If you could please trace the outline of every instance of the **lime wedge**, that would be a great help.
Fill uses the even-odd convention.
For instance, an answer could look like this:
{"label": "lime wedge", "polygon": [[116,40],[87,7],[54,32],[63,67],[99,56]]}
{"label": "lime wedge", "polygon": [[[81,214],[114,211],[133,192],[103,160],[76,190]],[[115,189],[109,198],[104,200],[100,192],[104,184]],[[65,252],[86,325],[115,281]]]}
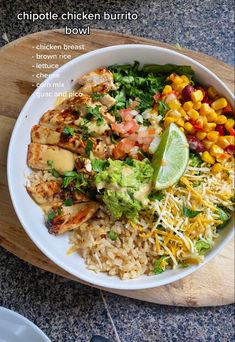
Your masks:
{"label": "lime wedge", "polygon": [[154,155],[153,160],[153,166],[154,170],[153,177],[153,183],[156,190],[167,188],[171,186],[177,182],[184,173],[188,163],[189,155],[189,146],[186,137],[176,124],[171,123],[165,131],[163,132],[160,143]]}

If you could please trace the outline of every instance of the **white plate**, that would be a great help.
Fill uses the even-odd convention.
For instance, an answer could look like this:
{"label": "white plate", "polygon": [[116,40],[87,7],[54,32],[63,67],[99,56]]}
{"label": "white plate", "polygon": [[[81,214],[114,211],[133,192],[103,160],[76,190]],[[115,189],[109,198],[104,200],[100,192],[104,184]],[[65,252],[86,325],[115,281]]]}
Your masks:
{"label": "white plate", "polygon": [[[29,99],[20,114],[17,121],[11,138],[8,155],[8,181],[10,193],[15,210],[26,232],[43,253],[58,265],[73,275],[93,284],[109,288],[124,289],[142,289],[164,285],[182,278],[200,268],[202,265],[181,269],[170,270],[155,276],[142,276],[136,279],[123,281],[116,277],[112,277],[102,273],[95,273],[87,269],[83,259],[76,253],[66,257],[66,252],[68,248],[68,238],[67,234],[56,237],[49,234],[44,224],[42,211],[30,197],[25,190],[26,178],[31,171],[26,164],[27,147],[30,142],[30,134],[31,128],[34,124],[38,124],[40,118],[45,111],[54,107],[56,92],[61,91],[58,87],[52,88],[51,85],[59,80],[64,83],[63,91],[71,91],[73,84],[82,74],[95,69],[101,66],[108,66],[116,63],[120,64],[129,63],[133,63],[136,59],[142,64],[154,63],[157,64],[164,64],[169,63],[181,65],[191,65],[195,72],[199,81],[205,84],[213,86],[233,104],[233,96],[231,92],[220,79],[199,63],[185,56],[170,50],[146,45],[121,45],[93,51],[72,60],[60,68],[48,79],[43,82],[36,90]],[[233,234],[232,221],[222,231],[213,248],[205,258],[204,264],[216,255],[227,243],[231,238]],[[49,89],[52,93],[52,97],[40,98]]]}
{"label": "white plate", "polygon": [[37,326],[27,319],[21,315],[15,312],[5,308],[0,307],[0,342],[27,342],[25,341],[32,342],[50,342],[50,340]]}

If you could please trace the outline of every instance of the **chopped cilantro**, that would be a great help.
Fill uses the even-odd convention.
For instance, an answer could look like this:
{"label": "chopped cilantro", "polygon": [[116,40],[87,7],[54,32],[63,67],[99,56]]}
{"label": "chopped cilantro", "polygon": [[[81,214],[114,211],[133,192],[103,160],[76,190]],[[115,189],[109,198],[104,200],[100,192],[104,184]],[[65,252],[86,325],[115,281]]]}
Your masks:
{"label": "chopped cilantro", "polygon": [[184,216],[188,217],[189,218],[193,218],[200,214],[202,212],[200,211],[194,211],[184,206],[183,208],[183,212]]}
{"label": "chopped cilantro", "polygon": [[156,200],[161,201],[165,196],[166,195],[160,192],[154,191],[150,193],[148,197],[150,200]]}
{"label": "chopped cilantro", "polygon": [[168,110],[170,109],[166,103],[162,101],[158,101],[158,105],[157,110],[158,108],[158,113],[164,118],[165,115]]}
{"label": "chopped cilantro", "polygon": [[117,233],[113,231],[109,231],[107,234],[110,239],[114,241],[118,238],[118,234]]}
{"label": "chopped cilantro", "polygon": [[51,208],[48,214],[47,219],[49,221],[51,221],[55,218],[56,214],[54,210],[52,209],[54,208]]}
{"label": "chopped cilantro", "polygon": [[156,275],[161,273],[165,271],[165,267],[162,267],[161,265],[163,260],[164,261],[166,258],[166,256],[163,256],[159,258],[160,259],[155,260],[154,265],[153,273],[156,274]]}
{"label": "chopped cilantro", "polygon": [[197,155],[192,152],[190,152],[189,157],[189,162],[190,166],[195,167],[200,167],[202,163],[202,159],[201,159],[200,155]]}
{"label": "chopped cilantro", "polygon": [[52,166],[53,162],[53,160],[47,160],[47,164],[48,166]]}
{"label": "chopped cilantro", "polygon": [[60,205],[57,209],[58,216],[59,215],[63,214],[62,213],[62,209]]}
{"label": "chopped cilantro", "polygon": [[89,139],[88,138],[86,145],[85,152],[88,157],[90,156],[90,152],[92,151],[93,146],[93,142]]}
{"label": "chopped cilantro", "polygon": [[74,128],[72,127],[68,127],[68,126],[64,128],[63,133],[64,134],[67,136],[74,136],[75,134]]}
{"label": "chopped cilantro", "polygon": [[101,99],[104,95],[105,94],[99,93],[94,93],[91,95],[93,100],[97,100]]}
{"label": "chopped cilantro", "polygon": [[50,172],[55,178],[59,178],[60,176],[59,172],[54,168],[50,170]]}
{"label": "chopped cilantro", "polygon": [[105,121],[101,114],[100,113],[100,106],[98,106],[92,107],[88,106],[86,107],[87,113],[84,120],[85,122],[85,124],[89,122],[89,120],[94,119],[96,120],[98,126],[103,125]]}
{"label": "chopped cilantro", "polygon": [[67,199],[62,203],[66,206],[70,206],[73,205],[73,200],[71,198],[69,198]]}
{"label": "chopped cilantro", "polygon": [[130,166],[133,166],[134,164],[134,163],[133,159],[132,159],[128,157],[127,157],[124,162],[126,164]]}

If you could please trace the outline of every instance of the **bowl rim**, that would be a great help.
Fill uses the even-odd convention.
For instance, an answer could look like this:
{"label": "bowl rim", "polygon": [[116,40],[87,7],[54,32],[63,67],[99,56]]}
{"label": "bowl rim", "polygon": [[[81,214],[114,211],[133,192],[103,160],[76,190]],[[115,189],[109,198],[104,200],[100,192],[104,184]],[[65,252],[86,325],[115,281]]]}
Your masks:
{"label": "bowl rim", "polygon": [[[89,57],[111,51],[127,49],[148,49],[165,52],[174,56],[183,57],[184,61],[188,61],[195,65],[203,71],[211,76],[222,86],[226,93],[228,93],[231,98],[235,98],[232,92],[219,77],[200,63],[188,56],[170,49],[146,44],[121,44],[119,45],[111,46],[98,49],[83,54],[69,61],[53,72],[49,78],[45,79],[35,91],[30,96],[23,107],[16,121],[10,140],[7,158],[7,177],[9,192],[14,209],[26,233],[39,249],[54,263],[75,277],[84,281],[90,285],[111,289],[124,290],[137,290],[151,288],[166,285],[179,280],[189,275],[204,266],[222,250],[232,238],[234,234],[234,229],[231,230],[218,246],[211,250],[202,263],[196,266],[191,266],[185,269],[182,269],[181,273],[177,275],[170,275],[168,278],[158,281],[154,278],[146,284],[142,283],[138,285],[138,280],[140,277],[134,279],[122,280],[122,283],[117,285],[114,283],[107,285],[105,279],[95,279],[92,277],[93,271],[90,269],[90,276],[85,275],[82,273],[76,274],[70,267],[53,255],[50,250],[44,248],[43,244],[35,238],[31,229],[27,225],[24,219],[24,215],[14,197],[14,192],[13,185],[11,181],[11,161],[14,151],[13,149],[15,144],[17,130],[21,123],[24,119],[23,114],[26,108],[34,102],[35,95],[42,90],[45,84],[53,80],[53,76],[58,72],[64,71],[67,67],[81,62]],[[106,273],[104,273],[105,276],[110,277]],[[147,277],[152,277],[145,275],[141,275]]]}

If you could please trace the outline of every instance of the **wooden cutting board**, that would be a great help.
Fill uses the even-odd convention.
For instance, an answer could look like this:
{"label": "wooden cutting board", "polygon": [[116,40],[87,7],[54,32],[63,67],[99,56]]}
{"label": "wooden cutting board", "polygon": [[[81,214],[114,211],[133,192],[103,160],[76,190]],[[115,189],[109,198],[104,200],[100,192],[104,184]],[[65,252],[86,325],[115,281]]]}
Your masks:
{"label": "wooden cutting board", "polygon": [[[79,279],[74,277],[57,266],[46,257],[40,251],[28,237],[16,216],[9,197],[6,174],[6,162],[9,139],[17,117],[26,101],[34,90],[35,78],[35,66],[35,59],[31,57],[37,52],[41,54],[55,54],[53,50],[36,52],[35,47],[39,44],[65,44],[84,45],[84,50],[78,51],[60,51],[60,53],[70,54],[72,58],[95,49],[106,46],[124,44],[147,44],[164,47],[178,51],[179,49],[160,42],[151,40],[104,31],[94,30],[90,36],[65,36],[62,30],[50,30],[29,35],[19,39],[7,45],[0,50],[0,141],[1,150],[0,157],[0,245],[20,258],[38,267],[76,281],[85,283]],[[121,295],[161,304],[188,306],[210,306],[228,304],[234,302],[234,253],[233,242],[230,242],[218,256],[202,268],[193,274],[181,280],[168,285],[146,290],[127,291],[107,290]],[[208,67],[223,80],[231,89],[233,86],[233,67],[203,54],[180,48],[181,53],[191,57]],[[55,61],[61,66],[68,60],[60,59]],[[49,72],[42,69],[42,73]]]}

